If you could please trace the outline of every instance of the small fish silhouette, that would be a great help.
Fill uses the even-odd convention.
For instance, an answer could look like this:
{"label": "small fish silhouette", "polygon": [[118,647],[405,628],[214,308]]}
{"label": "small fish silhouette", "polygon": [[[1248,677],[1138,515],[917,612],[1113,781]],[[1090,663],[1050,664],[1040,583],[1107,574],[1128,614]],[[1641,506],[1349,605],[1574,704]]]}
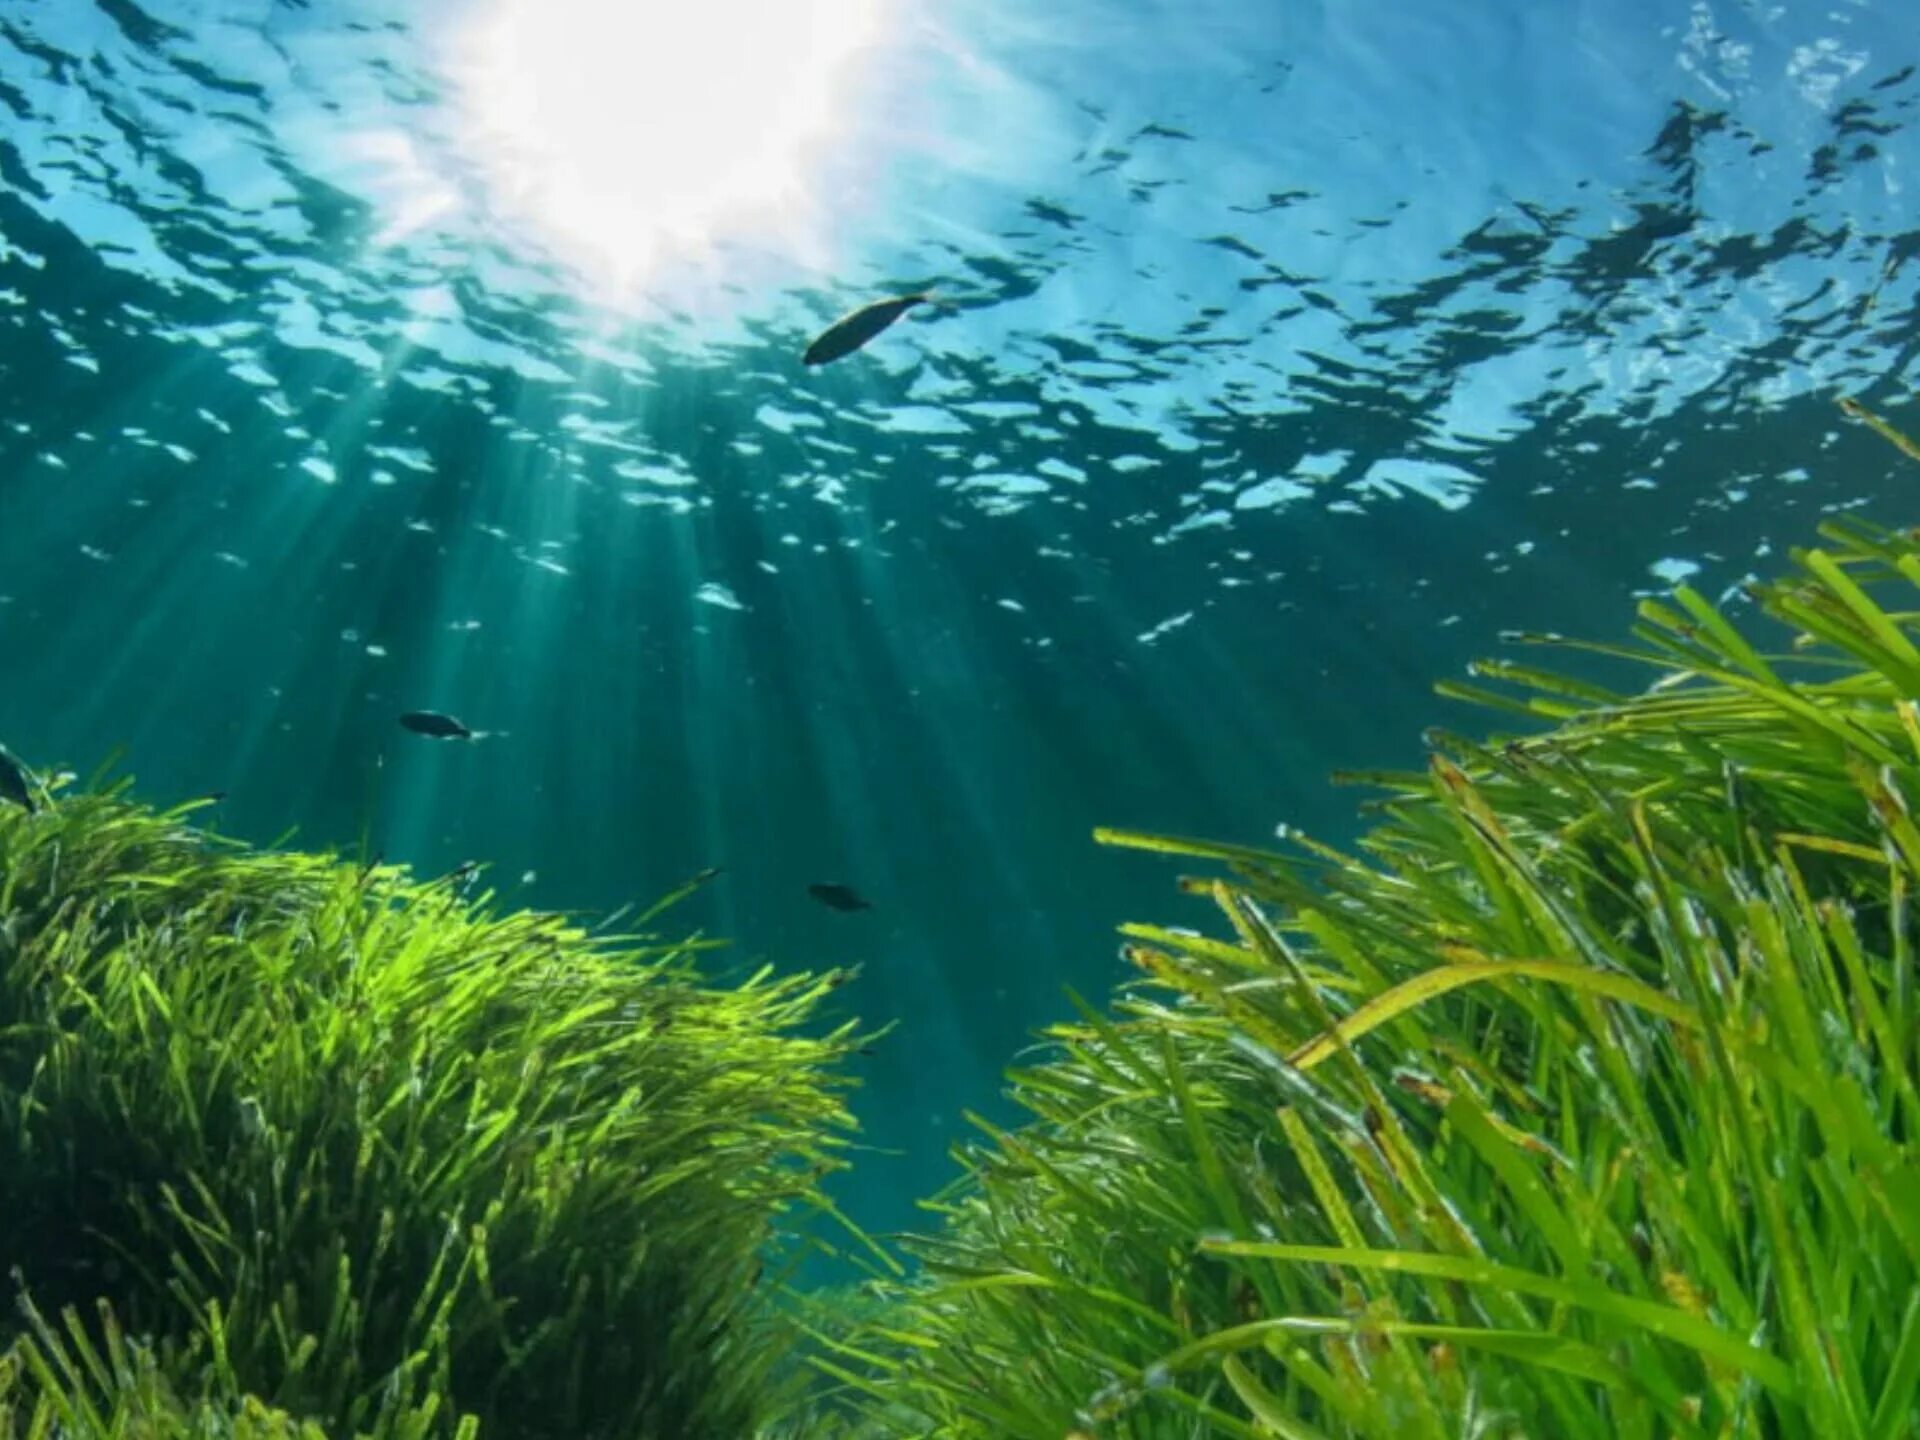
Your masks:
{"label": "small fish silhouette", "polygon": [[931,293],[919,292],[873,302],[842,316],[812,341],[802,356],[803,364],[811,367],[826,364],[850,354],[864,346],[916,305],[933,301]]}
{"label": "small fish silhouette", "polygon": [[4,747],[0,745],[0,797],[34,813],[40,807],[34,795],[31,777],[25,766]]}
{"label": "small fish silhouette", "polygon": [[482,732],[474,731],[452,716],[430,711],[406,712],[398,718],[401,726],[411,732],[437,739],[481,739]]}
{"label": "small fish silhouette", "polygon": [[808,886],[808,894],[821,904],[843,912],[851,912],[874,908],[850,886],[835,884],[812,884]]}

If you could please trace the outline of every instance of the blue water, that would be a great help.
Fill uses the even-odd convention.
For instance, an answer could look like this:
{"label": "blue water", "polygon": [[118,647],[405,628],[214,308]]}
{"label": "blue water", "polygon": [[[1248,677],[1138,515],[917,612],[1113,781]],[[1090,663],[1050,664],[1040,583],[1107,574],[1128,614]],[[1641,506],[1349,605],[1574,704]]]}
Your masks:
{"label": "blue water", "polygon": [[[800,60],[772,13],[696,43],[687,7],[331,0],[0,0],[0,736],[34,762],[89,772],[111,759],[157,801],[220,790],[219,825],[248,839],[368,848],[431,873],[481,859],[502,902],[605,913],[723,865],[683,920],[734,943],[720,970],[863,964],[846,1008],[893,1030],[862,1063],[863,1156],[846,1205],[878,1229],[911,1226],[971,1108],[1004,1119],[997,1076],[1037,1028],[1124,978],[1112,931],[1121,920],[1201,921],[1162,865],[1096,849],[1097,823],[1263,841],[1282,820],[1340,840],[1358,823],[1329,769],[1417,761],[1422,727],[1489,723],[1429,694],[1512,627],[1622,634],[1635,598],[1683,578],[1729,600],[1838,508],[1909,520],[1919,475],[1833,407],[1847,393],[1908,421],[1920,338],[1916,14],[1910,0],[1767,4],[1065,0],[878,0],[865,46],[820,78],[817,134],[776,163],[781,190],[654,235],[674,187],[747,164],[777,123],[734,124],[733,70],[766,89]],[[943,300],[829,369],[798,365],[810,335],[852,304],[926,284]],[[420,741],[394,719],[426,707],[498,733],[470,747]],[[874,908],[842,914],[808,897],[813,882],[850,883]],[[519,12],[519,40],[483,64],[485,34]]]}

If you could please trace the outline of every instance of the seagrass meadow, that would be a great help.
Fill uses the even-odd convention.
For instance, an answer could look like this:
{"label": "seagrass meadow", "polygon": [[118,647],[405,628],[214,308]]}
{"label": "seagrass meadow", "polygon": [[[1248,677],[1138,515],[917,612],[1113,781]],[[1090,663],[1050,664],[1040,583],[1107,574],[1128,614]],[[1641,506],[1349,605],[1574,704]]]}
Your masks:
{"label": "seagrass meadow", "polygon": [[1502,659],[1450,691],[1528,722],[1485,741],[1432,731],[1426,771],[1343,776],[1385,792],[1351,854],[1294,833],[1287,853],[1109,830],[1097,838],[1206,866],[1179,886],[1218,910],[1215,927],[1125,926],[1137,981],[1057,1027],[1009,1083],[1027,1119],[960,1148],[961,1176],[932,1202],[904,1269],[873,1241],[873,1278],[854,1288],[803,1291],[784,1267],[832,1211],[818,1186],[846,1152],[845,1061],[862,1036],[824,1013],[840,976],[705,978],[706,941],[658,939],[674,895],[615,938],[372,864],[235,846],[110,788],[52,793],[38,811],[0,810],[0,1249],[16,1288],[0,1368],[0,1436],[824,1436],[1103,1440],[1109,1437],[1908,1436],[1920,1419],[1920,1046],[1910,905],[1920,864],[1920,533],[1835,518],[1781,580],[1750,586],[1741,624],[1688,588],[1648,602],[1620,644],[1521,633],[1519,645],[1567,650],[1578,678]]}
{"label": "seagrass meadow", "polygon": [[812,1201],[845,1127],[836,1066],[855,1038],[811,1022],[836,977],[752,977],[718,991],[693,975],[699,944],[587,935],[555,915],[491,915],[450,880],[422,884],[384,867],[231,846],[190,827],[190,810],[156,813],[111,790],[60,795],[31,817],[11,806],[0,823],[0,1249],[16,1294],[1,1325],[0,1435],[742,1436],[766,1421],[793,1372],[759,1288],[776,1288],[780,1215]]}
{"label": "seagrass meadow", "polygon": [[1910,909],[1920,846],[1910,804],[1920,792],[1920,535],[1835,520],[1787,579],[1749,591],[1767,621],[1737,628],[1692,590],[1643,604],[1629,644],[1515,636],[1643,671],[1633,693],[1502,660],[1477,667],[1504,688],[1452,687],[1534,721],[1522,735],[1483,742],[1436,732],[1425,773],[1352,776],[1388,791],[1357,854],[1298,837],[1291,854],[1118,832],[1100,838],[1210,865],[1182,888],[1216,904],[1225,928],[1126,927],[1141,980],[1107,1015],[1088,1005],[1011,1084],[1030,1121],[965,1149],[966,1177],[933,1205],[939,1228],[912,1245],[923,1266],[884,1321],[837,1342],[825,1368],[862,1401],[863,1434],[970,1437],[1693,1436],[1907,1436],[1920,1424],[1920,1050]]}
{"label": "seagrass meadow", "polygon": [[1920,1435],[1920,1018],[1912,899],[1920,841],[1920,37],[1916,0],[696,0],[0,0],[0,1440],[1881,1440]]}

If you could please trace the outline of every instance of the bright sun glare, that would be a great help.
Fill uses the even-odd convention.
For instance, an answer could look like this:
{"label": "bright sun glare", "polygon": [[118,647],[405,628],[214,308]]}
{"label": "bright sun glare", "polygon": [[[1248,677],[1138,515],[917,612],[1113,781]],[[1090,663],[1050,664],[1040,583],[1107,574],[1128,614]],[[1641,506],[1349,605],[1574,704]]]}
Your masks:
{"label": "bright sun glare", "polygon": [[806,207],[801,178],[807,153],[831,141],[844,111],[843,97],[853,56],[877,38],[882,0],[492,0],[458,47],[458,75],[465,93],[469,133],[496,199],[617,284],[638,280],[665,251],[693,247],[752,219],[781,221]]}

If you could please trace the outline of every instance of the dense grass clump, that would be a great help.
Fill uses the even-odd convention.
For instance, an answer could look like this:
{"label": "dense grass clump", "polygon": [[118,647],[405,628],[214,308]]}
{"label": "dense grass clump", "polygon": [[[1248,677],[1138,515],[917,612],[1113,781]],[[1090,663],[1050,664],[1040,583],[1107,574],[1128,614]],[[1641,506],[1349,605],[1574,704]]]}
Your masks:
{"label": "dense grass clump", "polygon": [[1773,626],[1743,634],[1697,593],[1642,605],[1633,643],[1592,648],[1645,669],[1652,686],[1624,694],[1504,661],[1479,667],[1516,690],[1470,692],[1554,728],[1487,744],[1435,733],[1426,772],[1364,777],[1389,791],[1376,826],[1351,856],[1294,834],[1289,854],[1122,833],[1102,839],[1215,864],[1183,887],[1215,903],[1225,929],[1127,928],[1141,978],[1116,1011],[1054,1028],[1046,1061],[1011,1077],[1031,1123],[968,1147],[965,1178],[935,1205],[940,1228],[917,1244],[925,1275],[894,1290],[891,1314],[841,1343],[830,1369],[857,1400],[862,1433],[1010,1440],[1175,1437],[1745,1436],[1900,1437],[1920,1431],[1920,1010],[1911,907],[1920,876],[1920,535],[1834,521],[1791,578],[1750,592]]}
{"label": "dense grass clump", "polygon": [[600,943],[558,916],[487,914],[450,881],[423,884],[387,868],[236,848],[112,794],[71,794],[33,814],[0,804],[0,1271],[12,1270],[22,1299],[0,1311],[0,1434],[380,1436],[737,1437],[752,1433],[778,1401],[779,1324],[759,1275],[783,1217],[812,1206],[846,1121],[834,1072],[854,1037],[813,1023],[833,978],[755,976],[731,991],[708,987],[692,969],[700,944]]}

